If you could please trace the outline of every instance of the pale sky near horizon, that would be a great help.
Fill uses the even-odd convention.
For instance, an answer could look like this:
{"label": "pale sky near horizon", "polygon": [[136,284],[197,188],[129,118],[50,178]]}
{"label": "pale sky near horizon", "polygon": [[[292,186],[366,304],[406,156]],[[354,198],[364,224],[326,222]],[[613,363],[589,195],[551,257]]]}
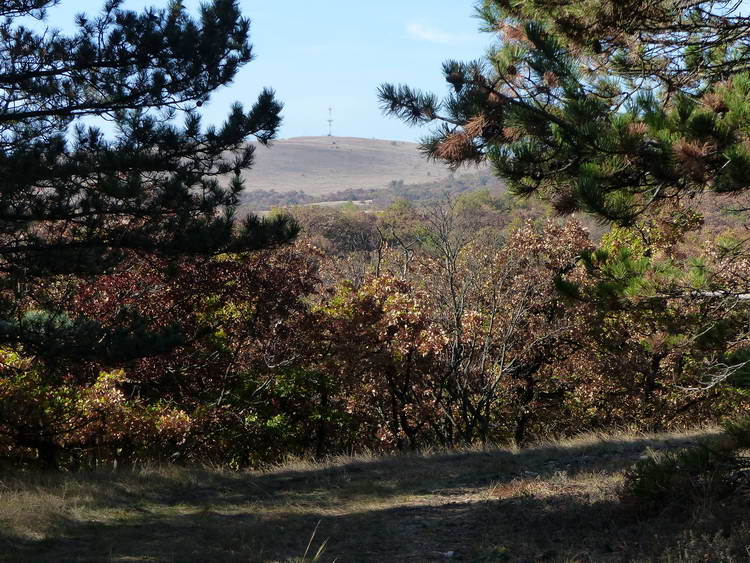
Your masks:
{"label": "pale sky near horizon", "polygon": [[[314,2],[299,0],[239,0],[243,14],[252,19],[251,36],[257,58],[242,69],[232,85],[217,92],[203,110],[206,122],[219,123],[225,117],[229,106],[235,99],[250,105],[264,86],[273,87],[285,107],[281,138],[324,135],[328,133],[328,108],[333,107],[334,135],[415,141],[426,131],[409,127],[395,119],[383,116],[378,107],[376,91],[381,82],[403,83],[443,95],[448,90],[441,74],[441,63],[448,59],[470,60],[483,56],[491,37],[478,32],[479,21],[474,16],[474,0],[418,0],[367,2],[359,0],[321,0]],[[61,4],[50,11],[46,25],[68,30],[75,13],[96,14],[104,0],[61,0]],[[145,6],[165,7],[168,0],[126,0],[125,8],[141,9]],[[184,0],[185,6],[195,14],[200,0]]]}

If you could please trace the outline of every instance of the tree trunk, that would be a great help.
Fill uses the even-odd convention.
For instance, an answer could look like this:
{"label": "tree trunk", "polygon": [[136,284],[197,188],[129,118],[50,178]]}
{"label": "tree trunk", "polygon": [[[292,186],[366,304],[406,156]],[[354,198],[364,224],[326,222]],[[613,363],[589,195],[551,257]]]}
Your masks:
{"label": "tree trunk", "polygon": [[325,451],[325,444],[327,437],[326,417],[329,404],[328,390],[323,376],[321,376],[319,385],[320,401],[320,406],[319,417],[316,434],[316,451],[315,455],[317,459],[321,459]]}
{"label": "tree trunk", "polygon": [[45,471],[60,471],[59,458],[59,447],[52,442],[42,441],[36,444],[36,446],[40,468]]}

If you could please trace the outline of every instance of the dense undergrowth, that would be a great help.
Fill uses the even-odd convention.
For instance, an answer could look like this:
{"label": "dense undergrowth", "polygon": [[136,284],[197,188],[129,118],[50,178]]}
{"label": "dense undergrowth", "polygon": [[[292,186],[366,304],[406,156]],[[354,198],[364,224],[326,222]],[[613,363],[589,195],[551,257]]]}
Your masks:
{"label": "dense undergrowth", "polygon": [[[29,291],[28,326],[64,335],[86,317],[115,334],[123,324],[140,318],[142,334],[127,338],[164,339],[164,351],[139,360],[97,359],[78,355],[61,361],[57,352],[27,347],[0,350],[0,449],[5,464],[75,469],[149,462],[219,463],[241,468],[276,461],[290,455],[323,456],[363,450],[386,452],[487,443],[525,443],[538,437],[632,425],[645,429],[665,429],[729,419],[747,408],[742,359],[747,347],[747,303],[677,291],[681,285],[700,278],[705,287],[733,282],[745,267],[712,243],[691,242],[692,224],[668,235],[654,223],[649,246],[629,229],[612,229],[595,248],[588,232],[574,221],[550,220],[541,206],[508,211],[506,196],[484,191],[441,204],[418,207],[402,202],[377,215],[355,210],[297,209],[303,233],[296,244],[271,250],[174,261],[144,260],[135,254],[112,272],[90,279],[59,280]],[[59,294],[59,314],[39,311],[51,294]],[[699,243],[705,259],[698,265],[689,257]]]}

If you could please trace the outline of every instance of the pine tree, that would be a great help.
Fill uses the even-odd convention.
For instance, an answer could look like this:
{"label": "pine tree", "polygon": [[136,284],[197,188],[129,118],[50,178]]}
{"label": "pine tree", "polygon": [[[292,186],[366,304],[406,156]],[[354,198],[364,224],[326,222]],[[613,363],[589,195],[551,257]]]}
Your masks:
{"label": "pine tree", "polygon": [[[421,145],[427,156],[455,166],[487,159],[516,195],[548,198],[560,214],[582,211],[636,234],[647,248],[624,247],[582,256],[581,262],[601,282],[589,297],[607,310],[646,308],[658,317],[668,299],[677,299],[713,311],[683,338],[714,352],[715,359],[702,367],[712,386],[729,379],[734,370],[745,365],[731,356],[731,350],[744,350],[750,341],[746,320],[750,294],[750,248],[741,240],[716,259],[711,273],[699,256],[691,266],[674,260],[675,242],[664,243],[662,239],[680,236],[700,225],[700,207],[694,204],[702,194],[750,195],[750,19],[739,2],[695,0],[591,0],[556,2],[549,0],[484,0],[476,7],[484,28],[497,40],[484,58],[473,62],[446,61],[443,70],[450,94],[445,99],[401,85],[382,84],[378,93],[384,112],[416,125],[437,124]],[[580,288],[559,279],[559,288],[571,298],[581,298]],[[714,331],[711,327],[732,325],[732,331]],[[673,326],[675,337],[690,327]],[[659,232],[662,223],[668,223],[667,232]]]}
{"label": "pine tree", "polygon": [[[0,345],[22,346],[34,354],[118,359],[162,351],[177,340],[176,335],[148,335],[135,318],[129,326],[109,333],[92,320],[62,315],[60,280],[83,279],[112,269],[131,252],[168,258],[252,250],[289,241],[296,233],[296,224],[283,216],[268,221],[252,216],[239,222],[235,214],[243,184],[240,173],[253,165],[253,145],[246,143],[250,136],[267,145],[278,131],[282,107],[271,90],[264,90],[249,110],[235,103],[223,125],[203,127],[198,111],[214,90],[231,82],[240,68],[254,58],[248,38],[250,22],[240,14],[236,0],[214,0],[201,6],[199,19],[192,19],[179,0],[172,1],[166,9],[148,9],[139,13],[121,8],[122,0],[108,0],[97,17],[77,16],[75,34],[40,30],[28,24],[30,16],[41,20],[56,0],[0,0],[0,217]],[[107,134],[91,122],[107,120]]]}
{"label": "pine tree", "polygon": [[488,159],[517,195],[543,194],[562,212],[585,210],[606,221],[629,225],[660,207],[687,200],[707,191],[736,195],[750,188],[750,71],[750,17],[743,15],[739,2],[692,0],[587,0],[576,2],[486,0],[477,7],[486,30],[500,39],[484,59],[468,63],[449,61],[444,66],[445,78],[453,90],[445,100],[404,86],[382,85],[379,94],[384,111],[414,124],[438,123],[437,129],[422,142],[427,155],[454,165]]}

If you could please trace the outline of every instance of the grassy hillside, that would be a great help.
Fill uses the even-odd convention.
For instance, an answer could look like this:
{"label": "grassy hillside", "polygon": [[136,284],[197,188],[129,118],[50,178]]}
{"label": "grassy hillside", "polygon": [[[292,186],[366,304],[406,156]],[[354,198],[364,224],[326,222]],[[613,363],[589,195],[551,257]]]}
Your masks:
{"label": "grassy hillside", "polygon": [[681,448],[714,431],[707,429],[677,434],[583,436],[566,442],[543,444],[521,451],[502,449],[380,458],[366,457],[338,459],[322,464],[295,462],[264,472],[238,474],[214,470],[158,468],[130,472],[47,475],[21,474],[0,477],[0,560],[46,562],[143,561],[176,562],[214,561],[218,562],[325,561],[351,562],[494,561],[746,561],[745,545],[750,543],[748,515],[731,506],[702,506],[693,514],[667,507],[661,515],[643,518],[619,502],[617,493],[627,467],[648,451]]}
{"label": "grassy hillside", "polygon": [[335,137],[301,137],[276,141],[270,149],[257,147],[255,166],[246,174],[247,190],[299,191],[315,196],[348,189],[386,188],[391,181],[401,180],[406,184],[427,183],[450,176],[450,170],[443,165],[427,161],[419,151],[416,143],[370,139]]}

